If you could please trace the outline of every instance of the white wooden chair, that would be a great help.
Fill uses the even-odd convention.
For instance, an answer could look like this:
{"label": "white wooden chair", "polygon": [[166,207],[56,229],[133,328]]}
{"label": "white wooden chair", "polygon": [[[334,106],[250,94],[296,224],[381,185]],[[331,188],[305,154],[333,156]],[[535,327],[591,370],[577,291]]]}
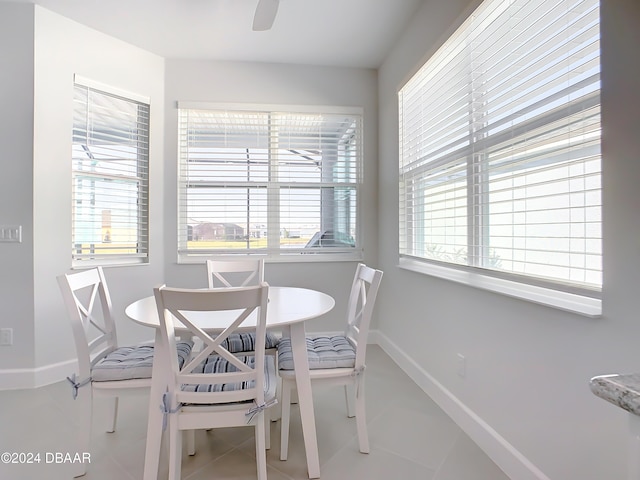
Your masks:
{"label": "white wooden chair", "polygon": [[[268,432],[265,411],[274,401],[277,377],[274,357],[265,355],[266,313],[268,301],[268,285],[264,282],[261,286],[202,290],[169,288],[165,286],[154,289],[161,326],[162,342],[157,358],[166,378],[167,390],[163,400],[166,423],[169,430],[169,479],[179,479],[181,471],[182,430],[254,425],[255,429],[258,480],[266,480],[266,449],[268,445]],[[253,356],[237,356],[222,346],[222,342],[239,328],[246,317],[257,314],[256,329],[256,348]],[[175,360],[176,343],[174,325],[174,318],[179,320],[188,330],[190,334],[202,342],[203,347],[182,369]],[[209,315],[222,311],[229,316],[228,327],[223,331],[213,336],[199,328],[194,316],[205,312]],[[162,435],[160,424],[154,435]],[[168,349],[161,354],[160,349]]]}
{"label": "white wooden chair", "polygon": [[[208,289],[221,288],[240,287],[260,285],[264,280],[264,259],[248,258],[238,259],[210,259],[206,260],[208,283]],[[255,332],[243,332],[230,335],[223,346],[233,353],[253,353],[255,346]],[[265,338],[267,353],[275,356],[280,337],[268,331]]]}
{"label": "white wooden chair", "polygon": [[[117,417],[118,397],[130,393],[149,391],[155,346],[148,344],[119,347],[118,344],[111,300],[102,267],[61,275],[57,279],[71,323],[78,360],[78,374],[71,375],[68,379],[72,386],[73,397],[78,401],[78,412],[82,425],[79,432],[79,451],[89,452],[92,421],[93,397],[101,396],[110,397],[110,408],[108,432],[115,432]],[[180,342],[178,352],[181,363],[190,355],[192,342]],[[86,464],[78,463],[74,476],[83,476],[86,472]]]}
{"label": "white wooden chair", "polygon": [[240,287],[258,285],[264,281],[264,259],[260,258],[241,258],[239,259],[227,259],[229,260],[209,259],[206,261],[208,277],[208,288],[231,287]]}
{"label": "white wooden chair", "polygon": [[[344,335],[331,337],[323,336],[315,337],[307,336],[307,351],[312,385],[320,383],[332,385],[344,385],[347,403],[347,417],[356,417],[356,421],[360,452],[369,454],[369,447],[365,411],[365,361],[368,333],[376,298],[383,272],[369,267],[363,264],[358,264],[349,296],[346,319],[347,323]],[[291,395],[295,385],[295,376],[290,339],[284,337],[278,347],[279,375],[282,379],[281,408],[281,460],[286,460],[288,455],[288,447]]]}

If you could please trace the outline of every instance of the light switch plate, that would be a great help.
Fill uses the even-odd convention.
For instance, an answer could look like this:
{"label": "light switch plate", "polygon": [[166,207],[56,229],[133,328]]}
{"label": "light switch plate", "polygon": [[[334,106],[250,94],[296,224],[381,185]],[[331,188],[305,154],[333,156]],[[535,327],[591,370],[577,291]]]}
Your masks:
{"label": "light switch plate", "polygon": [[0,346],[9,346],[13,345],[13,329],[9,328],[1,328],[0,331]]}
{"label": "light switch plate", "polygon": [[22,227],[19,225],[2,225],[0,228],[0,242],[9,243],[22,243]]}

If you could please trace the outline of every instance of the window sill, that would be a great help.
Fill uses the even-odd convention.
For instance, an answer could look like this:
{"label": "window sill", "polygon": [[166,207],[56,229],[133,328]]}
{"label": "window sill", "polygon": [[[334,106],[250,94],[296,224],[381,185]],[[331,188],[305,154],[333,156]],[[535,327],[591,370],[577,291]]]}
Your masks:
{"label": "window sill", "polygon": [[[345,254],[317,253],[304,255],[305,254],[293,255],[285,255],[253,254],[257,258],[264,258],[267,263],[305,263],[328,262],[346,262],[363,261],[363,255],[361,250],[353,253]],[[178,253],[177,264],[193,264],[204,263],[205,259],[210,259],[216,257],[227,258],[236,258],[244,256],[242,255],[211,254],[207,255],[203,254],[192,254],[188,255]],[[252,255],[245,255],[249,257]]]}
{"label": "window sill", "polygon": [[71,270],[81,270],[99,266],[108,267],[124,267],[135,266],[148,265],[149,261],[148,257],[134,257],[136,256],[128,258],[109,258],[103,257],[99,259],[87,259],[80,261],[76,260],[72,261]]}
{"label": "window sill", "polygon": [[406,258],[400,258],[398,266],[403,269],[440,278],[508,296],[593,318],[602,317],[602,300],[598,299],[542,287],[524,284],[508,280],[496,278],[474,272],[464,271],[425,263]]}

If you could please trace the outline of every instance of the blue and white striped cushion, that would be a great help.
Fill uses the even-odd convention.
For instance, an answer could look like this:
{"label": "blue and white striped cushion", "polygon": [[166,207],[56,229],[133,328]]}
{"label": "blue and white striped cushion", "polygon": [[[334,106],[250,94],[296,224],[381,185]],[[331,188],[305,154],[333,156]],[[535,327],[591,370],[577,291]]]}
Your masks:
{"label": "blue and white striped cushion", "polygon": [[[255,384],[254,380],[249,382],[243,382],[219,384],[213,384],[183,385],[181,390],[193,392],[214,392],[233,391],[243,389],[252,388]],[[215,373],[234,372],[238,371],[237,367],[222,357],[215,355],[211,355],[194,370],[193,373]],[[275,360],[273,356],[267,355],[265,358],[265,387],[264,385],[265,399],[267,400],[275,397],[276,385],[276,381]],[[239,356],[238,359],[253,368],[255,365],[255,356]]]}
{"label": "blue and white striped cushion", "polygon": [[[343,368],[351,368],[355,367],[355,361],[356,353],[354,348],[345,336],[339,336],[325,337],[306,338],[308,360],[310,369]],[[291,341],[288,337],[280,340],[278,348],[278,361],[279,369],[284,370],[293,370],[294,368]]]}
{"label": "blue and white striped cushion", "polygon": [[[232,333],[220,344],[231,353],[250,352],[255,351],[255,332],[246,332],[242,333]],[[279,337],[267,331],[265,347],[267,349],[272,349],[277,347],[280,340]]]}
{"label": "blue and white striped cushion", "polygon": [[[136,346],[119,347],[97,363],[92,369],[91,380],[96,382],[151,378],[154,354],[154,345],[138,345]],[[185,361],[190,355],[193,344],[192,342],[178,342],[177,345],[179,364],[183,365]]]}

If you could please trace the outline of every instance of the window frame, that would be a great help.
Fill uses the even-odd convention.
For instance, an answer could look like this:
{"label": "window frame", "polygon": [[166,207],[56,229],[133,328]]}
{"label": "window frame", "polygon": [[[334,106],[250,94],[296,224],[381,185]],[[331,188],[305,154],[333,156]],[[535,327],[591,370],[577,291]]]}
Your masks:
{"label": "window frame", "polygon": [[[135,174],[126,173],[126,168],[111,172],[86,171],[76,169],[76,162],[83,162],[72,153],[71,183],[72,182],[71,268],[86,268],[96,266],[119,266],[149,264],[149,176],[150,154],[151,103],[149,97],[115,87],[75,74],[73,82],[74,94],[74,111],[76,107],[75,91],[79,87],[87,90],[88,94],[92,92],[127,102],[137,107],[136,133],[129,132],[135,144],[134,150]],[[95,253],[94,247],[89,247],[89,253],[79,252],[76,233],[78,213],[77,205],[80,200],[76,195],[76,190],[79,180],[88,175],[94,177],[97,181],[122,183],[132,186],[135,193],[135,202],[129,202],[129,207],[135,204],[135,240],[131,242],[123,242],[127,251]],[[124,152],[131,142],[115,143],[114,155],[120,146]],[[74,119],[73,125],[72,146],[81,145],[76,143],[75,138],[76,123]],[[93,140],[93,133],[88,133],[88,125],[85,125],[87,141]],[[92,221],[97,222],[96,212],[92,212]],[[85,149],[89,158],[92,154],[87,145]],[[98,104],[93,108],[101,108]]]}
{"label": "window frame", "polygon": [[[199,263],[208,258],[262,257],[271,262],[285,263],[294,262],[324,262],[361,261],[363,257],[361,234],[362,229],[361,222],[364,158],[363,147],[364,116],[362,107],[302,105],[260,104],[178,101],[178,142],[177,189],[178,193],[177,226],[177,264],[188,264]],[[355,156],[355,178],[350,182],[318,182],[305,183],[294,178],[289,181],[274,181],[270,179],[263,184],[269,199],[267,203],[272,203],[280,195],[272,193],[282,187],[320,189],[324,187],[340,189],[346,187],[355,192],[356,200],[355,215],[355,246],[346,248],[328,247],[304,251],[294,249],[290,252],[278,244],[276,248],[272,246],[279,228],[270,224],[273,219],[273,210],[269,211],[269,223],[267,230],[271,243],[269,248],[252,250],[242,249],[189,249],[185,246],[188,239],[188,228],[183,197],[187,194],[185,178],[181,172],[186,161],[186,154],[180,150],[185,147],[181,132],[182,126],[181,112],[190,110],[202,110],[238,112],[254,112],[270,114],[306,114],[347,115],[357,117],[357,152]],[[281,216],[280,211],[276,207],[278,224]],[[275,162],[270,153],[268,163]],[[210,185],[215,186],[215,181]]]}
{"label": "window frame", "polygon": [[[476,254],[474,248],[489,248],[485,245],[478,247],[478,239],[483,239],[482,226],[469,221],[467,237],[467,264],[459,264],[422,257],[402,242],[410,242],[410,235],[403,233],[406,219],[411,217],[411,222],[417,221],[412,209],[418,206],[404,199],[405,190],[403,171],[403,114],[402,91],[408,84],[404,84],[398,91],[399,107],[399,163],[400,167],[399,180],[399,259],[398,264],[400,268],[479,288],[590,317],[598,317],[602,314],[601,289],[583,288],[557,281],[547,281],[541,278],[485,268],[475,260]],[[467,160],[467,172],[464,178],[469,179],[479,175],[469,158],[474,154],[472,145]],[[559,111],[552,111],[544,116],[536,117],[531,123],[550,123]],[[481,198],[482,192],[478,192],[476,183],[468,187],[465,196],[468,202],[471,197]],[[475,212],[486,203],[466,203],[468,212]],[[494,138],[482,138],[478,143],[497,142]],[[436,55],[446,48],[451,48],[447,42],[433,54]],[[406,82],[410,83],[416,76],[413,76]],[[470,218],[475,213],[466,213]],[[458,29],[452,36],[458,35]],[[570,103],[565,109],[571,109]],[[501,132],[493,135],[501,136]],[[422,66],[417,71],[424,70]],[[515,128],[523,128],[519,125]]]}

